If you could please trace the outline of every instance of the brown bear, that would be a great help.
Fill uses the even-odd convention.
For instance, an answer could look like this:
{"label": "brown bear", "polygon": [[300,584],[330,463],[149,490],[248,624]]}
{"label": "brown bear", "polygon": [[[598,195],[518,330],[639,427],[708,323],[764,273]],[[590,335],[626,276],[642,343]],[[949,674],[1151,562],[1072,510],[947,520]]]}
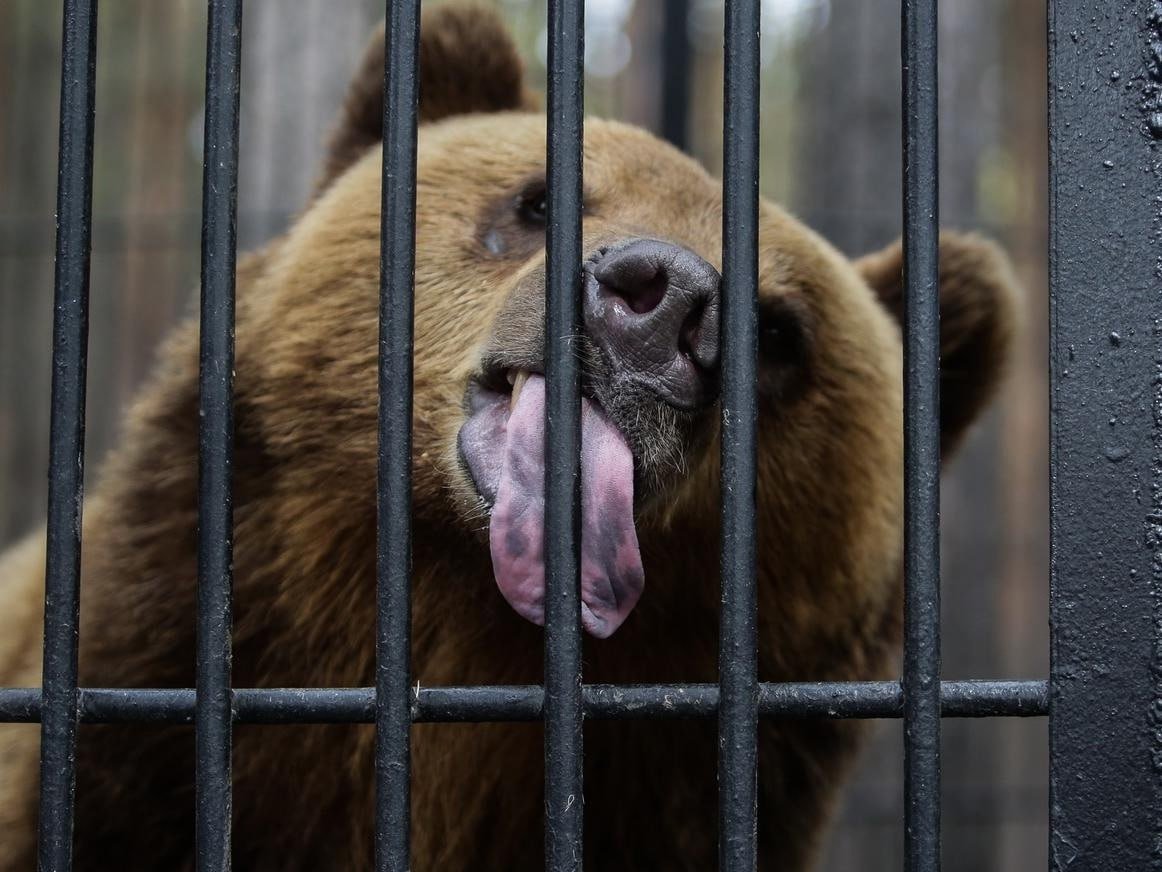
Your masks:
{"label": "brown bear", "polygon": [[[541,521],[546,131],[524,86],[518,53],[492,12],[447,6],[426,16],[422,33],[415,320],[413,670],[420,685],[538,684],[543,676]],[[586,682],[716,682],[718,610],[718,325],[722,188],[692,160],[642,130],[593,118],[585,124],[583,310],[583,588]],[[243,687],[367,686],[373,683],[382,34],[352,84],[313,202],[284,235],[239,265],[237,325],[234,686]],[[899,245],[853,263],[774,204],[761,203],[758,551],[760,678],[766,681],[883,679],[894,675],[901,620],[902,503],[901,256]],[[85,510],[80,670],[85,686],[190,687],[194,679],[197,494],[197,325],[185,324],[167,345]],[[242,870],[372,869],[374,769],[371,726],[238,726],[234,735],[234,868]],[[585,863],[595,870],[708,870],[716,865],[716,737],[714,721],[589,722],[585,737]],[[542,868],[542,732],[539,724],[417,725],[413,732],[413,857],[416,870],[529,870]],[[75,853],[77,870],[193,868],[193,732],[188,726],[86,725],[79,730]],[[1013,330],[1013,281],[1005,257],[989,242],[949,234],[941,240],[942,442],[947,456],[994,389]],[[760,726],[760,862],[765,870],[807,870],[861,732],[854,722],[765,720]],[[13,549],[0,563],[0,686],[38,685],[44,536]],[[38,730],[16,725],[0,728],[0,870],[34,868]]]}

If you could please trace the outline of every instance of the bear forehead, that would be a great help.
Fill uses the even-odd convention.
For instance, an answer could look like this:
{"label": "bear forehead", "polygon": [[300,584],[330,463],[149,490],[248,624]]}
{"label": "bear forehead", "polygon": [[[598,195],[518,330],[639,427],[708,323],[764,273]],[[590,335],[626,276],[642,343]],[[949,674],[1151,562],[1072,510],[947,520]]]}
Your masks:
{"label": "bear forehead", "polygon": [[[420,127],[418,138],[418,171],[420,184],[429,187],[448,185],[461,190],[506,183],[545,172],[547,143],[544,114],[509,112],[454,117]],[[720,202],[721,186],[697,162],[640,128],[610,120],[586,118],[584,133],[584,180],[587,197],[622,194],[632,189],[675,195],[696,194],[711,202]]]}

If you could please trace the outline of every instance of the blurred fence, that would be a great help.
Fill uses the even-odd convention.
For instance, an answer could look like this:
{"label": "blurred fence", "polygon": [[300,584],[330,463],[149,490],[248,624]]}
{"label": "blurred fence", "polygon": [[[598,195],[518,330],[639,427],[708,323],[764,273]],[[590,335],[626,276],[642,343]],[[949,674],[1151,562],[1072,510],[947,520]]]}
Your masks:
{"label": "blurred fence", "polygon": [[[941,182],[943,224],[990,233],[1012,252],[1027,291],[1027,323],[1006,393],[954,462],[943,490],[944,677],[1040,677],[1047,674],[1048,501],[1047,494],[1045,11],[1043,0],[942,1]],[[118,421],[151,362],[155,345],[192,303],[198,265],[205,4],[199,0],[106,0],[100,21],[95,171],[87,469],[100,476],[100,457],[116,442]],[[883,245],[900,233],[898,0],[763,0],[763,189],[852,255]],[[38,0],[5,0],[0,6],[0,548],[40,522],[45,511],[60,18],[59,5]],[[239,236],[244,249],[278,234],[304,202],[333,113],[364,40],[383,9],[380,0],[247,0],[245,34]],[[1047,865],[1047,726],[1044,720],[945,721],[944,835],[947,872],[1022,872]],[[588,0],[587,97],[591,111],[660,129],[664,94],[661,0]],[[830,872],[896,870],[902,866],[902,754],[898,723],[880,726],[830,838],[823,867]],[[688,149],[714,171],[721,161],[722,12],[720,0],[688,0]],[[533,84],[543,80],[543,3],[500,0],[524,50]]]}

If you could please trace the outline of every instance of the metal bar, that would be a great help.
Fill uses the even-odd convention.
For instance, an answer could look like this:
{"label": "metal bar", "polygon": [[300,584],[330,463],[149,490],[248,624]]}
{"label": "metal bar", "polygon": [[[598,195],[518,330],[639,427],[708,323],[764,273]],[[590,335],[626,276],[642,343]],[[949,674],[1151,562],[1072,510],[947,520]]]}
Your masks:
{"label": "metal bar", "polygon": [[688,32],[688,24],[690,0],[664,0],[661,55],[662,136],[677,148],[685,150],[688,143],[688,126],[692,56]]}
{"label": "metal bar", "polygon": [[418,0],[387,0],[386,9],[382,170],[380,308],[379,317],[377,547],[376,714],[376,799],[375,862],[379,872],[406,872],[410,864],[410,735],[411,713],[410,664],[411,602],[411,473],[416,179],[420,5]]}
{"label": "metal bar", "polygon": [[[759,716],[765,718],[804,719],[891,719],[903,717],[903,692],[897,682],[843,682],[835,683],[759,684]],[[375,719],[375,687],[357,688],[310,688],[234,689],[235,723],[293,724],[308,723],[373,723]],[[411,717],[413,723],[536,722],[542,718],[544,694],[540,685],[420,688],[412,694]],[[586,685],[582,688],[585,718],[602,720],[699,719],[717,716],[720,688],[712,684],[685,685]],[[194,723],[195,695],[192,689],[134,689],[84,688],[80,690],[80,718],[82,723]],[[942,716],[948,718],[1041,717],[1048,715],[1048,682],[1032,680],[944,681],[942,693]],[[41,691],[36,688],[0,688],[0,723],[36,723],[41,717]]]}
{"label": "metal bar", "polygon": [[[40,688],[0,688],[0,723],[40,723],[43,712],[42,703],[42,693]],[[79,691],[79,696],[83,697],[83,691]]]}
{"label": "metal bar", "polygon": [[546,577],[545,612],[545,750],[545,868],[554,872],[582,869],[583,793],[583,724],[580,621],[580,374],[576,344],[580,328],[580,282],[582,257],[584,0],[548,0],[547,230],[546,245],[547,289],[545,355],[546,387],[546,458],[544,554]]}
{"label": "metal bar", "polygon": [[757,606],[755,577],[757,314],[759,145],[759,49],[760,5],[758,0],[727,0],[725,7],[725,39],[722,327],[722,420],[721,451],[722,600],[720,618],[719,680],[721,697],[718,722],[719,869],[731,872],[748,872],[757,866],[757,733],[758,711],[757,649]]}
{"label": "metal bar", "polygon": [[208,13],[202,207],[199,438],[199,496],[197,615],[196,781],[196,868],[201,872],[230,869],[232,811],[231,764],[232,729],[231,688],[232,569],[233,509],[232,503],[234,334],[238,141],[241,53],[242,0],[210,0]]}
{"label": "metal bar", "polygon": [[1162,826],[1162,425],[1162,340],[1158,252],[1162,250],[1162,166],[1158,163],[1162,123],[1162,10],[1155,2],[1103,5],[1098,16],[1084,4],[1051,0],[1049,33],[1051,484],[1050,866],[1075,872],[1159,869]]}
{"label": "metal bar", "polygon": [[905,868],[911,872],[937,872],[940,867],[940,623],[939,506],[940,445],[939,422],[939,359],[937,69],[937,0],[902,0],[903,188],[905,319],[904,331],[905,561],[904,729],[905,739]]}
{"label": "metal bar", "polygon": [[41,782],[38,845],[39,869],[64,871],[71,869],[76,747],[79,601],[91,236],[91,220],[97,0],[65,0],[63,15],[54,315],[43,664],[44,707],[41,734]]}

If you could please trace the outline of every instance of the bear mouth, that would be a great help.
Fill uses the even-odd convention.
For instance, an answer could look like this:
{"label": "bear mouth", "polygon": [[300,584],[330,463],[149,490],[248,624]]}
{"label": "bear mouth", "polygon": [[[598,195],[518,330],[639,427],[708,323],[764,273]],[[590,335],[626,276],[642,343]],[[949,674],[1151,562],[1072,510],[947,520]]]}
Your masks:
{"label": "bear mouth", "polygon": [[[545,589],[544,542],[546,444],[544,428],[546,384],[542,373],[528,368],[509,368],[502,377],[496,371],[471,379],[466,397],[466,417],[458,436],[458,452],[470,479],[489,511],[489,543],[495,579],[503,596],[520,616],[543,626]],[[626,436],[596,399],[584,393],[581,400],[581,622],[586,631],[597,638],[608,638],[624,622],[642,595],[644,576],[634,517],[635,495],[635,455]]]}

